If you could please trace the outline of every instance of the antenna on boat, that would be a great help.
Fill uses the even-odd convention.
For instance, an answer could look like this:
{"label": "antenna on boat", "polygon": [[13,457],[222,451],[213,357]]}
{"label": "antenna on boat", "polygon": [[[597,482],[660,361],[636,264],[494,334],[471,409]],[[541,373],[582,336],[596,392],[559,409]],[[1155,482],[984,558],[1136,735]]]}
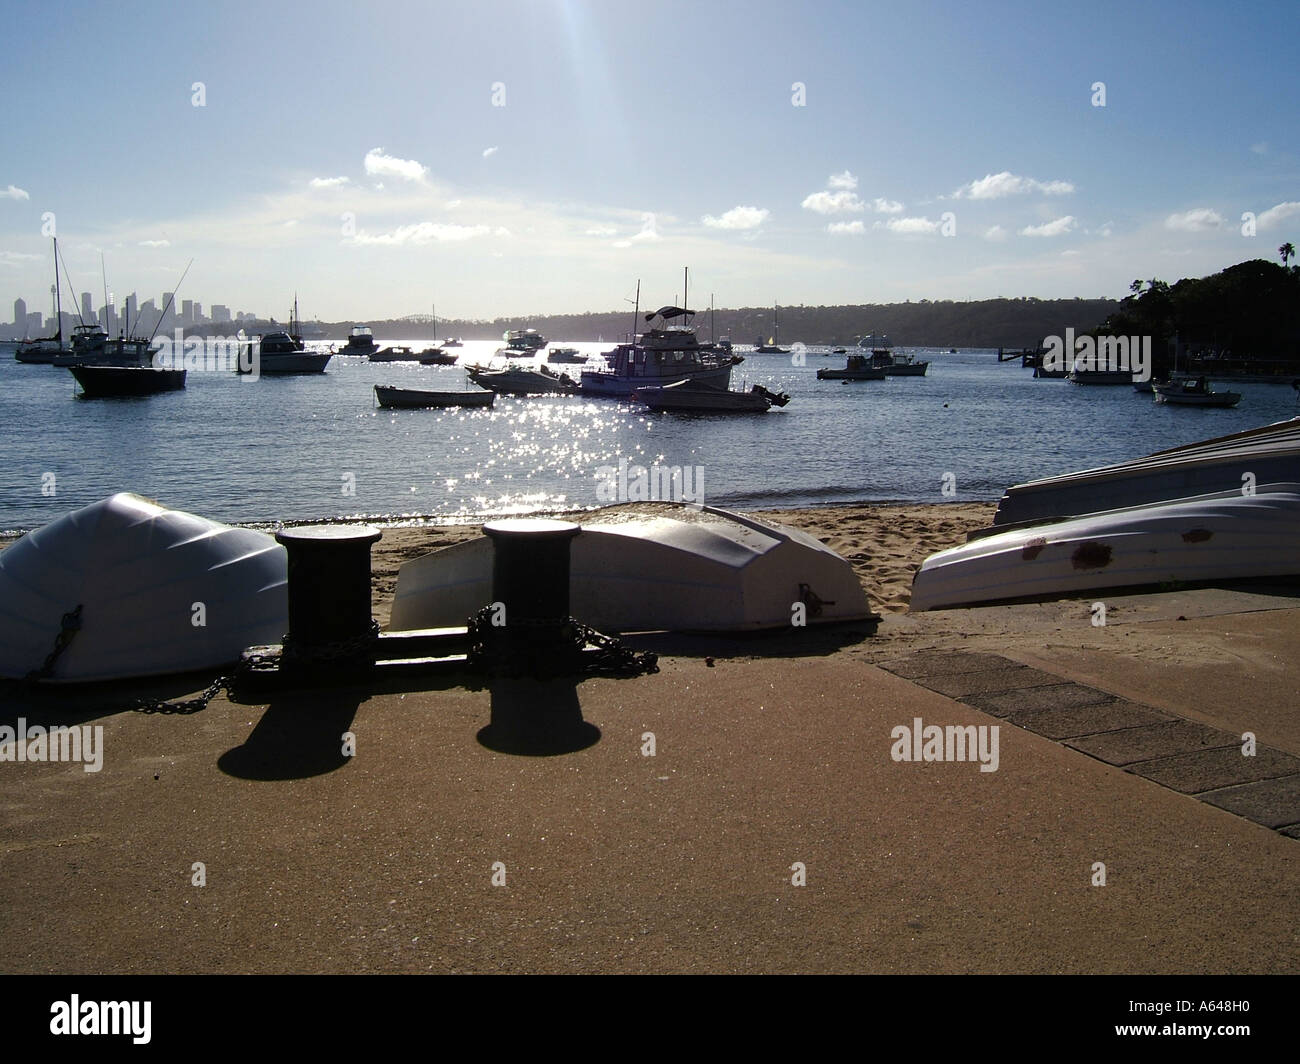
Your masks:
{"label": "antenna on boat", "polygon": [[109,318],[110,320],[108,294],[106,278],[106,271],[103,252],[101,249],[101,275],[103,284],[104,300],[104,325],[105,333],[108,333]]}
{"label": "antenna on boat", "polygon": [[689,307],[688,282],[689,267],[684,267],[684,277],[683,300],[682,309],[685,310]]}
{"label": "antenna on boat", "polygon": [[175,295],[183,283],[185,278],[194,260],[191,259],[180,279],[174,291],[170,293],[167,301],[150,337],[148,342],[151,344],[155,336],[174,300]]}
{"label": "antenna on boat", "polygon": [[636,330],[639,317],[639,299],[640,279],[637,280],[636,297],[634,305],[633,330],[630,335],[629,342],[635,345],[636,341]]}

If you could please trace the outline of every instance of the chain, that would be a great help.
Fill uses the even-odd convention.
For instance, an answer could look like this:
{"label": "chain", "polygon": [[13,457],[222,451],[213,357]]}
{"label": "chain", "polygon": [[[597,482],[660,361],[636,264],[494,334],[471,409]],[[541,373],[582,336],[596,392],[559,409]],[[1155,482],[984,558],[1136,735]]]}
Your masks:
{"label": "chain", "polygon": [[380,633],[380,626],[372,618],[365,632],[349,639],[316,646],[301,646],[293,642],[289,636],[285,637],[282,646],[282,659],[296,663],[310,663],[340,661],[349,661],[360,657],[363,653],[371,650]]}
{"label": "chain", "polygon": [[55,639],[53,647],[41,667],[28,673],[24,679],[28,682],[35,682],[52,677],[54,666],[59,658],[71,643],[76,633],[81,629],[83,604],[78,604],[75,609],[63,615],[60,624],[60,630]]}
{"label": "chain", "polygon": [[[492,624],[493,608],[487,605],[468,620],[469,644],[467,663],[471,669],[499,675],[531,675],[535,677],[583,674],[610,674],[628,677],[659,672],[656,655],[649,652],[637,653],[616,638],[608,636],[570,617],[559,619],[523,619],[511,622],[514,628],[550,629],[555,635],[554,643],[545,649],[545,658],[525,653],[513,660],[496,640],[503,627]],[[598,653],[591,655],[584,653],[589,645],[595,647]]]}

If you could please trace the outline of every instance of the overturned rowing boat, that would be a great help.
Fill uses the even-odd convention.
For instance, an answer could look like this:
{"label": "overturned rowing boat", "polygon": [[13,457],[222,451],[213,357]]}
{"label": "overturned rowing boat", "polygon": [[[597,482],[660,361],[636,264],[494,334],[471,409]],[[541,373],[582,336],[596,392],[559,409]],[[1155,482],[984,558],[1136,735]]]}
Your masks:
{"label": "overturned rowing boat", "polygon": [[[603,631],[742,631],[787,627],[802,620],[814,624],[874,618],[862,587],[847,560],[802,531],[709,507],[670,503],[613,505],[583,518],[581,534],[572,541],[570,592],[572,616]],[[457,626],[492,601],[492,546],[485,536],[403,564],[399,572],[389,629],[396,631]]]}
{"label": "overturned rowing boat", "polygon": [[1104,512],[982,535],[963,545],[929,556],[912,579],[911,612],[1019,600],[1053,598],[1119,587],[1202,584],[1251,578],[1300,576],[1300,556],[1294,547],[1300,540],[1300,484],[1265,486],[1255,495],[1244,496],[1238,491]]}
{"label": "overturned rowing boat", "polygon": [[58,682],[96,681],[170,674],[217,667],[237,660],[246,646],[279,642],[288,627],[285,551],[271,536],[166,508],[136,494],[120,493],[70,513],[27,535],[0,553],[0,677]]}

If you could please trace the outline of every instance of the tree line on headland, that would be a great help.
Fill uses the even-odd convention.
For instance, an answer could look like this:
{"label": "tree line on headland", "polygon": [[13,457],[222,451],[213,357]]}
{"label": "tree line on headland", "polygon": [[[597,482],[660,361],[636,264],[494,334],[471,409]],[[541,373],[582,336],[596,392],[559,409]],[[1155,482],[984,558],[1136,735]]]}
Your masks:
{"label": "tree line on headland", "polygon": [[[960,302],[948,300],[833,306],[782,306],[779,311],[780,343],[848,345],[867,333],[885,333],[901,347],[1034,348],[1072,328],[1076,334],[1151,336],[1157,365],[1171,361],[1176,348],[1194,354],[1300,364],[1300,267],[1286,265],[1295,250],[1287,243],[1281,247],[1282,265],[1259,259],[1240,263],[1210,276],[1168,283],[1159,279],[1135,280],[1123,300],[1004,298]],[[623,342],[634,327],[632,311],[623,310],[474,320],[438,319],[437,338],[497,339],[508,329],[532,327],[548,338],[565,341]],[[713,315],[697,307],[696,329],[702,340],[726,336],[739,345],[774,336],[773,308],[718,308]],[[411,317],[367,322],[378,339],[430,339],[436,325],[425,315]],[[323,324],[327,339],[344,340],[354,322]],[[647,307],[643,307],[636,329],[644,329]],[[210,334],[221,327],[207,326],[198,331]]]}

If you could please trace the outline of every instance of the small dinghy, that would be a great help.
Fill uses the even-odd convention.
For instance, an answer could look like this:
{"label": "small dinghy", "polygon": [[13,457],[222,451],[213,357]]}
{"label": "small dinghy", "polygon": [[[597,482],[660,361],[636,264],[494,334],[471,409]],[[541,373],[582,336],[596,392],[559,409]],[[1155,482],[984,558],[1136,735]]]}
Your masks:
{"label": "small dinghy", "polygon": [[1155,402],[1164,404],[1218,408],[1233,408],[1241,401],[1242,395],[1233,391],[1220,392],[1212,391],[1205,376],[1198,378],[1178,378],[1167,383],[1154,385]]}
{"label": "small dinghy", "polygon": [[489,390],[461,391],[452,392],[430,391],[375,385],[374,392],[379,405],[386,408],[410,409],[450,407],[490,407],[495,399],[495,393]]}
{"label": "small dinghy", "polygon": [[1048,599],[1112,588],[1170,584],[1199,584],[1262,577],[1287,577],[1300,574],[1300,557],[1294,547],[1300,540],[1300,485],[1291,484],[1245,497],[1237,490],[1199,498],[1134,507],[984,535],[961,546],[930,555],[913,578],[910,610],[917,611],[1027,599]]}
{"label": "small dinghy", "polygon": [[32,677],[52,683],[114,680],[215,669],[237,660],[245,647],[279,642],[288,628],[285,550],[268,534],[229,526],[165,507],[134,494],[121,493],[72,512],[27,535],[0,553],[0,676],[17,680],[41,672],[64,627],[63,619],[81,609],[69,642],[44,674]]}
{"label": "small dinghy", "polygon": [[[810,625],[874,618],[867,597],[848,561],[805,532],[709,507],[672,503],[633,503],[608,507],[584,517],[581,534],[572,541],[570,594],[572,616],[605,632],[654,631],[748,631],[789,627],[799,611]],[[489,539],[481,537],[406,563],[399,570],[390,626],[393,631],[461,625],[491,600],[493,552]]]}

